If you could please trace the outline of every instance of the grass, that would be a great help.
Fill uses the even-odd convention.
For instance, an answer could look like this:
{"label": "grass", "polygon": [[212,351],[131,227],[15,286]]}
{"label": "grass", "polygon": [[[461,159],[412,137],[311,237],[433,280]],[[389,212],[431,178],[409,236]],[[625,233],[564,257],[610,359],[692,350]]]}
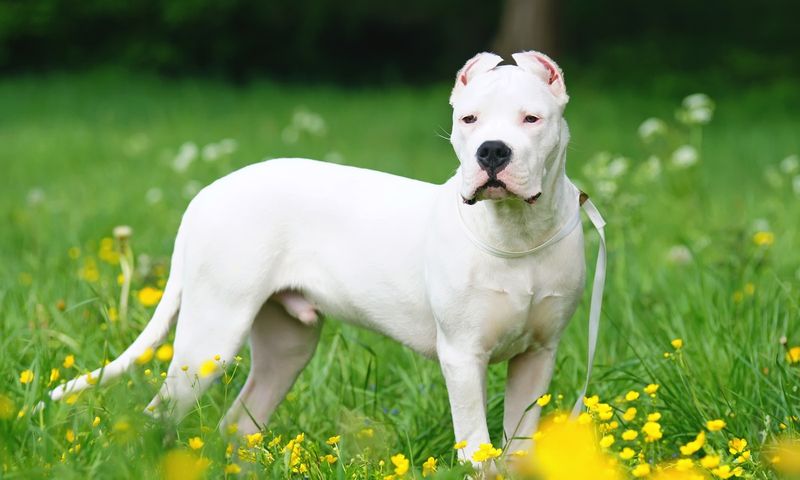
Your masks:
{"label": "grass", "polygon": [[[120,353],[139,332],[153,310],[135,299],[137,290],[162,283],[178,221],[194,189],[234,169],[265,158],[284,156],[324,158],[441,183],[454,171],[456,160],[446,139],[450,117],[446,85],[414,90],[400,87],[358,91],[258,83],[239,88],[210,81],[168,80],[109,72],[0,79],[0,213],[4,222],[0,242],[0,478],[149,478],[178,469],[183,479],[196,470],[195,457],[206,457],[208,477],[235,476],[225,465],[237,464],[245,475],[280,478],[292,475],[290,455],[279,452],[289,439],[304,431],[304,462],[314,478],[382,478],[394,469],[389,456],[402,451],[417,476],[426,457],[438,458],[440,478],[462,478],[463,468],[453,466],[453,437],[445,388],[437,365],[375,334],[328,321],[317,353],[265,430],[264,446],[226,457],[228,435],[217,432],[217,422],[244,381],[248,359],[228,367],[230,383],[220,382],[198,402],[197,411],[179,426],[153,421],[140,413],[155,392],[166,363],[155,360],[109,386],[82,394],[74,404],[54,404],[37,414],[30,409],[47,391],[51,369],[58,368],[59,381],[88,371]],[[635,131],[644,118],[658,116],[670,122],[682,97],[705,87],[698,78],[626,88],[595,84],[575,71],[567,117],[573,133],[567,170],[594,198],[608,221],[610,267],[596,368],[590,391],[612,404],[620,426],[612,453],[629,444],[642,456],[620,461],[628,471],[640,463],[667,462],[712,419],[724,419],[726,428],[709,434],[704,450],[730,464],[727,442],[734,437],[747,439],[753,458],[741,465],[752,478],[774,478],[763,444],[798,429],[800,370],[785,358],[787,346],[800,344],[798,195],[791,189],[792,175],[778,169],[780,160],[800,150],[799,96],[794,84],[777,82],[741,91],[730,87],[708,92],[718,104],[713,122],[703,130],[700,163],[687,169],[669,168],[669,153],[684,142],[700,145],[700,130],[675,125],[661,140],[645,145]],[[554,382],[548,413],[573,401],[585,370],[587,296],[562,340]],[[129,325],[111,319],[119,299],[118,265],[98,259],[102,239],[118,224],[132,225],[137,264]],[[663,439],[651,443],[622,441],[619,431],[643,426],[643,415],[629,423],[620,416],[630,404],[619,397],[652,383],[661,385],[654,399],[642,393],[639,410],[662,412]],[[182,143],[192,141],[200,147],[225,138],[236,139],[238,149],[211,162],[197,160],[181,174],[170,167]],[[489,421],[495,445],[501,444],[503,365],[490,368]],[[662,157],[662,173],[647,180],[643,165],[652,153]],[[300,108],[324,118],[324,132],[313,133],[314,126],[295,114]],[[756,246],[753,235],[760,230],[774,234],[774,244]],[[609,164],[622,154],[628,171],[616,176]],[[299,127],[298,142],[286,142],[288,125]],[[327,453],[341,458],[332,467],[315,459]],[[343,435],[336,451],[324,441],[333,434]],[[20,383],[20,373],[32,369],[32,382]],[[587,250],[593,259],[596,241],[590,232]],[[195,451],[187,445],[196,436],[205,444]],[[63,367],[66,355],[75,355],[74,367]],[[278,447],[265,446],[278,434],[283,439]],[[684,346],[676,351],[669,341],[682,338]]]}

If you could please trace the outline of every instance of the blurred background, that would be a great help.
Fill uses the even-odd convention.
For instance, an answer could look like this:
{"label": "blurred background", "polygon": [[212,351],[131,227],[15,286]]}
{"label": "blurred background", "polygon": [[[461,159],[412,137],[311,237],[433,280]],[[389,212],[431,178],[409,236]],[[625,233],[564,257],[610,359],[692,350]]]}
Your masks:
{"label": "blurred background", "polygon": [[112,65],[170,75],[209,75],[241,82],[264,76],[275,79],[354,84],[441,81],[477,51],[490,49],[505,54],[522,49],[538,49],[558,58],[564,66],[588,66],[616,81],[638,80],[662,73],[689,72],[753,81],[798,74],[798,42],[795,22],[796,4],[790,0],[771,0],[757,4],[747,2],[674,0],[663,2],[559,0],[408,0],[400,2],[309,0],[234,0],[223,2],[208,0],[109,2],[98,0],[3,0],[0,4],[0,72],[21,72],[83,69],[99,65]]}

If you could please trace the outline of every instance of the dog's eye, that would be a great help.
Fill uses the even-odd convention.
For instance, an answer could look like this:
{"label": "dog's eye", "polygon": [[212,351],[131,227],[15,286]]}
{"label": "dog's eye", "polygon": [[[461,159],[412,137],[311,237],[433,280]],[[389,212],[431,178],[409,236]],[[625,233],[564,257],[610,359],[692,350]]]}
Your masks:
{"label": "dog's eye", "polygon": [[476,122],[477,121],[477,117],[474,115],[468,115],[461,118],[461,121],[467,124],[471,124]]}
{"label": "dog's eye", "polygon": [[526,115],[524,118],[524,123],[535,123],[539,121],[539,117],[532,115]]}

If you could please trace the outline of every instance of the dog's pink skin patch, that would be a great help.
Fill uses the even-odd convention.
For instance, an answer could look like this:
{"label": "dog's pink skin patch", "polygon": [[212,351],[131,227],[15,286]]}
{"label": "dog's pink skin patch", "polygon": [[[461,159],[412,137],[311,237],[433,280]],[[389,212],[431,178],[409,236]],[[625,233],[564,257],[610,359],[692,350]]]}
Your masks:
{"label": "dog's pink skin patch", "polygon": [[542,57],[535,55],[535,57],[548,71],[550,75],[549,79],[548,84],[552,84],[558,80],[559,74],[556,68],[552,64]]}
{"label": "dog's pink skin patch", "polygon": [[477,58],[471,62],[464,68],[463,72],[460,77],[460,81],[461,81],[463,85],[467,85],[468,79],[468,73],[471,68],[477,63],[478,59]]}
{"label": "dog's pink skin patch", "polygon": [[288,314],[305,324],[310,326],[316,324],[319,319],[314,305],[303,296],[301,292],[290,290],[286,290],[274,293],[270,299],[282,305]]}

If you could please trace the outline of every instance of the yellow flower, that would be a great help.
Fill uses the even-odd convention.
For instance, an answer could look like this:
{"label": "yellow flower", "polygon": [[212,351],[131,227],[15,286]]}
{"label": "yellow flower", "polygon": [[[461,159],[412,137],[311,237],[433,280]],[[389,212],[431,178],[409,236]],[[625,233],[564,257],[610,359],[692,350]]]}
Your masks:
{"label": "yellow flower", "polygon": [[329,439],[325,442],[329,445],[334,445],[338,443],[339,443],[341,437],[339,436],[341,435],[337,435],[327,438]]}
{"label": "yellow flower", "polygon": [[735,454],[743,452],[747,446],[747,440],[737,438],[733,438],[728,442],[729,450],[730,454]]}
{"label": "yellow flower", "polygon": [[592,423],[593,419],[590,413],[586,412],[581,412],[578,417],[578,423],[581,425],[587,425]]}
{"label": "yellow flower", "polygon": [[141,289],[138,293],[137,297],[139,301],[143,306],[148,307],[156,306],[161,299],[163,295],[163,291],[162,290],[147,286]]}
{"label": "yellow flower", "polygon": [[700,450],[704,446],[706,439],[706,433],[702,431],[696,436],[695,440],[689,442],[685,445],[680,447],[681,454],[687,456],[691,455]]}
{"label": "yellow flower", "polygon": [[474,452],[472,456],[472,460],[476,462],[484,462],[491,459],[499,457],[502,453],[502,450],[498,448],[494,448],[491,443],[480,443],[478,450]]}
{"label": "yellow flower", "polygon": [[197,450],[201,449],[204,445],[204,441],[199,437],[193,437],[188,440],[188,443],[189,447],[193,450]]}
{"label": "yellow flower", "polygon": [[786,355],[786,360],[790,363],[794,364],[800,362],[800,346],[796,346],[789,349]]}
{"label": "yellow flower", "polygon": [[56,368],[52,368],[50,373],[49,382],[48,384],[51,384],[56,381],[60,378],[60,373],[58,369]]}
{"label": "yellow flower", "polygon": [[231,464],[227,465],[224,470],[224,473],[229,474],[237,474],[241,472],[241,467],[240,467],[236,464]]}
{"label": "yellow flower", "polygon": [[21,372],[20,375],[19,379],[20,383],[24,384],[28,384],[34,380],[34,373],[33,371],[28,369]]}
{"label": "yellow flower", "polygon": [[693,460],[689,458],[684,458],[686,459],[680,459],[676,462],[675,467],[676,465],[676,470],[681,471],[687,471],[693,468],[694,464]]}
{"label": "yellow flower", "polygon": [[652,384],[647,385],[643,390],[645,394],[651,395],[655,395],[658,390],[660,386],[658,384],[654,384],[650,383]]}
{"label": "yellow flower", "polygon": [[280,444],[282,437],[281,435],[277,435],[279,436],[273,438],[268,444],[268,448],[272,448]]}
{"label": "yellow flower", "polygon": [[629,407],[624,413],[622,417],[625,421],[629,422],[634,420],[636,416],[637,412],[637,409],[633,407]]}
{"label": "yellow flower", "polygon": [[640,396],[639,392],[633,391],[633,390],[626,393],[625,398],[626,401],[633,401],[637,400]]}
{"label": "yellow flower", "polygon": [[430,457],[422,464],[422,477],[426,477],[435,473],[437,469],[437,461],[434,457]]}
{"label": "yellow flower", "polygon": [[751,457],[751,452],[748,450],[746,450],[742,452],[740,456],[739,456],[735,459],[735,463],[742,463],[750,459]]}
{"label": "yellow flower", "polygon": [[75,440],[75,434],[73,430],[71,429],[67,429],[65,434],[65,438],[69,443],[73,443]]}
{"label": "yellow flower", "polygon": [[753,242],[758,246],[770,246],[774,243],[775,237],[773,233],[768,231],[757,231],[753,236]]}
{"label": "yellow flower", "polygon": [[640,464],[635,467],[631,472],[634,477],[639,478],[644,477],[650,474],[651,470],[649,465],[645,463],[644,464]]}
{"label": "yellow flower", "polygon": [[325,462],[329,464],[334,464],[338,459],[337,457],[331,454],[327,454],[325,455],[320,457],[320,462]]}
{"label": "yellow flower", "polygon": [[79,394],[75,393],[70,395],[65,398],[65,401],[67,405],[72,405],[76,403],[79,398]]}
{"label": "yellow flower", "polygon": [[599,397],[596,395],[594,395],[590,397],[584,397],[583,402],[585,406],[591,410],[595,408],[599,402]]}
{"label": "yellow flower", "polygon": [[605,435],[600,439],[599,443],[601,447],[606,448],[607,448],[614,444],[615,440],[614,436],[612,435]]}
{"label": "yellow flower", "polygon": [[710,469],[716,468],[720,462],[720,457],[716,455],[705,455],[700,461],[701,465],[705,468]]}
{"label": "yellow flower", "polygon": [[728,465],[722,465],[717,468],[713,468],[712,473],[717,477],[723,479],[727,479],[731,478],[734,474],[730,466]]}
{"label": "yellow flower", "polygon": [[152,347],[147,347],[147,349],[143,352],[136,358],[135,363],[139,365],[143,365],[151,361],[154,355],[154,351]]}
{"label": "yellow flower", "polygon": [[632,449],[628,447],[624,447],[620,453],[619,454],[620,458],[624,460],[628,460],[634,457],[635,453],[636,452]]}
{"label": "yellow flower", "polygon": [[109,307],[108,310],[108,317],[109,321],[113,322],[117,321],[119,317],[118,310],[114,307]]}
{"label": "yellow flower", "polygon": [[187,480],[198,480],[203,477],[203,473],[208,468],[209,463],[206,459],[200,458],[188,451],[184,450],[175,450],[166,454],[161,462],[162,466],[162,478],[170,480],[174,479]]}
{"label": "yellow flower", "polygon": [[753,283],[747,282],[743,288],[745,295],[751,296],[754,295],[755,291],[755,286]]}
{"label": "yellow flower", "polygon": [[228,435],[233,435],[237,433],[238,431],[238,424],[234,422],[226,426],[226,431]]}
{"label": "yellow flower", "polygon": [[85,376],[85,381],[90,385],[95,385],[98,383],[99,379],[92,376],[91,372],[87,372]]}
{"label": "yellow flower", "polygon": [[92,424],[92,426],[96,428],[101,422],[101,418],[98,416],[96,416],[93,421]]}
{"label": "yellow flower", "polygon": [[155,355],[158,360],[163,362],[167,362],[171,360],[174,352],[171,344],[163,344],[156,350]]}
{"label": "yellow flower", "polygon": [[680,338],[676,338],[671,341],[671,345],[677,350],[677,349],[681,349],[683,345],[683,340]]}
{"label": "yellow flower", "polygon": [[642,431],[645,435],[645,440],[648,442],[653,442],[658,440],[662,438],[663,434],[661,430],[661,425],[656,422],[646,422],[642,428]]}
{"label": "yellow flower", "polygon": [[544,434],[532,452],[532,459],[538,470],[538,478],[553,480],[589,479],[594,480],[621,480],[623,477],[611,460],[599,447],[595,434],[595,428],[591,425],[582,425],[577,422],[565,420],[560,422],[554,421],[557,416],[553,415],[543,421],[540,429]]}
{"label": "yellow flower", "polygon": [[247,442],[248,448],[252,448],[256,446],[261,444],[263,440],[263,433],[258,432],[251,434],[245,436]]}
{"label": "yellow flower", "polygon": [[391,457],[391,461],[395,467],[395,474],[399,476],[405,475],[409,469],[409,461],[401,452]]}
{"label": "yellow flower", "polygon": [[201,364],[199,371],[199,375],[204,378],[214,374],[217,370],[217,364],[212,360],[207,360]]}
{"label": "yellow flower", "polygon": [[372,428],[365,428],[361,430],[360,430],[357,435],[358,438],[372,438],[374,435],[374,429]]}
{"label": "yellow flower", "polygon": [[630,429],[622,433],[622,438],[627,441],[631,441],[637,438],[638,436],[638,432],[634,430]]}
{"label": "yellow flower", "polygon": [[74,355],[71,354],[66,356],[63,362],[63,367],[68,369],[73,367],[75,363],[75,359]]}
{"label": "yellow flower", "polygon": [[658,412],[653,412],[655,413],[652,413],[647,416],[647,420],[650,422],[657,422],[661,419],[662,415]]}
{"label": "yellow flower", "polygon": [[467,446],[467,442],[465,440],[461,440],[463,441],[456,442],[453,447],[455,450],[459,450],[463,449]]}
{"label": "yellow flower", "polygon": [[538,399],[537,399],[536,403],[541,407],[545,407],[551,400],[551,395],[549,394],[544,394]]}
{"label": "yellow flower", "polygon": [[727,423],[723,420],[719,419],[713,419],[715,420],[710,420],[706,422],[706,427],[709,431],[713,432],[715,431],[719,431],[725,428]]}
{"label": "yellow flower", "polygon": [[600,403],[596,405],[596,410],[599,419],[604,421],[609,420],[613,417],[613,409],[609,404],[605,403]]}

